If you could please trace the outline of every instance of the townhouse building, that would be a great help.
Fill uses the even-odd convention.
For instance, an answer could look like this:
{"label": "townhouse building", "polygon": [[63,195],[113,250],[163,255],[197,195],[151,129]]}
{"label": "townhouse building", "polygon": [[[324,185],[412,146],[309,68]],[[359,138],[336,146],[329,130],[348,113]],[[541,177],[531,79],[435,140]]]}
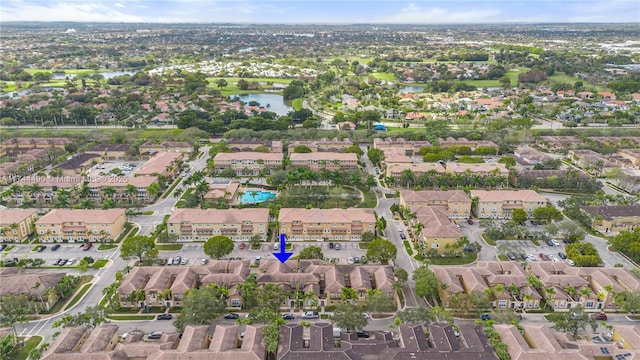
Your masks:
{"label": "townhouse building", "polygon": [[214,158],[214,169],[219,172],[226,169],[232,169],[238,174],[249,176],[258,176],[263,170],[268,171],[271,169],[282,167],[283,155],[282,153],[268,153],[246,152],[239,152],[235,153],[218,153]]}
{"label": "townhouse building", "polygon": [[85,154],[93,154],[99,156],[102,160],[113,161],[121,161],[127,159],[127,153],[130,149],[130,145],[126,144],[97,144],[85,150]]}
{"label": "townhouse building", "polygon": [[54,169],[58,169],[61,170],[64,176],[75,176],[83,174],[88,170],[95,164],[101,162],[100,156],[95,154],[84,153],[76,155],[65,161],[57,165]]}
{"label": "townhouse building", "polygon": [[234,241],[249,241],[253,235],[258,235],[261,241],[267,240],[269,221],[269,210],[265,208],[229,209],[224,210],[212,209],[200,210],[202,209],[176,209],[169,218],[167,222],[167,229],[169,237],[175,238],[178,242],[199,241],[207,241],[211,236],[223,235],[228,237]]}
{"label": "townhouse building", "polygon": [[470,218],[472,201],[470,197],[462,190],[448,190],[444,191],[434,190],[424,190],[420,191],[406,190],[400,190],[400,205],[409,208],[423,206],[440,206],[445,208],[449,219],[466,219]]}
{"label": "townhouse building", "polygon": [[13,185],[17,186],[17,192],[11,194],[11,200],[15,201],[16,205],[21,205],[26,198],[40,204],[49,204],[55,201],[59,192],[63,190],[69,193],[77,186],[83,185],[85,177],[77,176],[62,176],[58,177],[42,176],[27,176],[22,178]]}
{"label": "townhouse building", "polygon": [[492,219],[511,219],[512,212],[516,209],[521,209],[527,212],[528,216],[531,217],[534,210],[547,204],[548,200],[532,190],[493,190],[489,191],[483,190],[470,190],[471,198],[478,198],[477,206],[473,210],[477,217],[481,219],[485,218]]}
{"label": "townhouse building", "polygon": [[125,209],[111,209],[107,210],[85,209],[54,209],[36,221],[35,228],[37,234],[42,242],[66,242],[73,243],[78,242],[93,241],[97,242],[114,241],[124,230],[127,218],[125,214]]}
{"label": "townhouse building", "polygon": [[48,272],[28,273],[19,268],[10,267],[8,268],[0,268],[0,284],[3,284],[0,288],[0,308],[5,297],[12,295],[25,295],[33,308],[40,310],[48,311],[59,299],[56,291],[52,291],[65,274],[61,272]]}
{"label": "townhouse building", "polygon": [[292,167],[307,167],[314,171],[317,171],[321,169],[326,169],[331,171],[343,169],[354,169],[358,167],[358,159],[357,154],[353,153],[321,152],[314,152],[310,153],[294,153],[290,154],[290,162]]}
{"label": "townhouse building", "polygon": [[[306,310],[342,303],[342,288],[350,288],[356,291],[357,299],[345,300],[350,303],[363,305],[369,295],[369,290],[378,290],[391,296],[395,299],[397,295],[392,286],[394,281],[393,268],[388,265],[323,265],[317,260],[290,260],[282,264],[277,260],[263,260],[260,265],[256,274],[258,287],[268,283],[282,286],[288,296],[281,305],[281,309],[289,309],[299,305]],[[229,307],[240,308],[242,304],[242,296],[237,285],[243,284],[250,271],[250,260],[214,260],[203,266],[175,267],[135,267],[122,282],[117,291],[121,307],[137,308],[144,306],[181,306],[186,291],[209,284],[223,285],[229,289],[227,303]]]}
{"label": "townhouse building", "polygon": [[33,233],[32,226],[38,218],[38,209],[21,209],[5,208],[0,210],[0,242],[21,242]]}
{"label": "townhouse building", "polygon": [[422,176],[429,173],[442,174],[445,172],[445,168],[441,165],[437,163],[420,163],[416,164],[412,163],[390,163],[387,167],[386,172],[386,176],[394,178],[398,180],[401,176],[403,172],[407,170],[413,172],[417,177]]}
{"label": "townhouse building", "polygon": [[6,155],[7,159],[10,160],[0,164],[0,185],[7,185],[16,182],[22,177],[31,174],[38,169],[40,169],[50,164],[53,160],[64,152],[64,150],[57,148],[44,149],[37,148],[27,150],[21,153],[11,153]]}
{"label": "townhouse building", "polygon": [[134,172],[134,176],[158,176],[160,175],[168,177],[173,177],[179,172],[184,156],[182,152],[158,152]]}
{"label": "townhouse building", "polygon": [[492,164],[470,164],[454,163],[450,162],[446,164],[446,172],[455,175],[477,175],[485,178],[489,176],[500,176],[505,178],[505,182],[508,179],[509,171],[504,165],[500,163]]}
{"label": "townhouse building", "polygon": [[158,185],[158,177],[154,176],[139,176],[135,177],[117,176],[104,176],[91,179],[87,185],[90,193],[89,197],[93,199],[97,199],[102,202],[109,198],[113,199],[117,202],[123,202],[130,201],[132,202],[147,203],[153,202],[156,198],[157,192],[151,188],[154,183]]}
{"label": "townhouse building", "polygon": [[139,151],[141,153],[165,152],[176,153],[180,153],[184,154],[189,153],[193,151],[193,145],[187,142],[169,141],[165,141],[158,143],[152,140],[148,140],[148,141],[141,145],[140,144]]}
{"label": "townhouse building", "polygon": [[278,220],[280,228],[280,233],[286,234],[288,239],[292,241],[324,241],[343,240],[358,241],[362,240],[362,236],[366,231],[375,234],[376,221],[374,213],[372,209],[359,208],[337,209],[313,209],[291,208],[280,208]]}
{"label": "townhouse building", "polygon": [[618,233],[622,231],[631,231],[640,225],[640,206],[636,205],[627,205],[615,206],[581,206],[581,209],[589,215],[592,219],[592,227],[597,230],[603,233]]}
{"label": "townhouse building", "polygon": [[57,337],[42,355],[42,360],[66,360],[107,359],[152,360],[206,360],[210,359],[223,360],[264,360],[267,355],[263,340],[262,325],[251,325],[241,326],[236,324],[228,325],[216,324],[211,331],[209,325],[187,325],[182,333],[172,332],[163,333],[157,340],[147,339],[143,332],[130,332],[124,337],[119,336],[119,325],[103,324],[94,328],[86,325],[65,327]]}
{"label": "townhouse building", "polygon": [[276,140],[263,140],[254,138],[252,139],[240,138],[242,139],[231,138],[226,140],[227,145],[232,151],[237,152],[250,152],[259,147],[264,147],[268,148],[270,152],[275,153],[283,153],[283,145],[282,141]]}
{"label": "townhouse building", "polygon": [[416,227],[417,224],[422,224],[420,231],[415,233],[417,241],[421,241],[425,245],[425,249],[428,251],[433,249],[440,254],[447,252],[460,240],[464,237],[458,227],[452,223],[448,216],[446,208],[439,206],[416,206],[409,208],[416,216],[410,220],[410,225]]}
{"label": "townhouse building", "polygon": [[341,153],[354,144],[352,140],[348,138],[341,139],[337,138],[333,139],[322,138],[317,140],[304,140],[292,141],[288,144],[287,148],[289,153],[292,154],[295,147],[300,146],[305,146],[309,148],[313,152],[337,152]]}
{"label": "townhouse building", "polygon": [[3,156],[9,153],[20,153],[25,152],[31,149],[56,149],[64,150],[66,145],[72,143],[72,140],[68,138],[34,138],[16,137],[3,140],[0,144],[0,156]]}

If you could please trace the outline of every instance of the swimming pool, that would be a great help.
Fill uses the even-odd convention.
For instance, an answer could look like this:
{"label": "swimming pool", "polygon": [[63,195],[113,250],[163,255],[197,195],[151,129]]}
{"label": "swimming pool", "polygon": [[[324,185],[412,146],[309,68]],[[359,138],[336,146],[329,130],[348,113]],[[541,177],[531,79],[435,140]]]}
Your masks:
{"label": "swimming pool", "polygon": [[[272,192],[265,191],[259,190],[248,190],[241,196],[239,200],[241,204],[253,203],[257,203],[264,202],[268,200],[277,196],[277,194]],[[255,191],[255,198],[253,195]]]}

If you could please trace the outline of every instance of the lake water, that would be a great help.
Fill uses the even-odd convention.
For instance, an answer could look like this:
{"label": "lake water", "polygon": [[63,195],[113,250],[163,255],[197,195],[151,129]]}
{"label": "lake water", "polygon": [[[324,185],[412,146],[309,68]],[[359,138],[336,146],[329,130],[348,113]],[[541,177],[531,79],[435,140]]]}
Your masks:
{"label": "lake water", "polygon": [[400,93],[404,93],[404,94],[408,93],[412,93],[423,92],[424,90],[424,88],[423,87],[415,86],[406,86],[399,89]]}
{"label": "lake water", "polygon": [[255,101],[259,103],[263,108],[270,104],[270,108],[267,110],[274,112],[280,116],[285,115],[293,109],[288,102],[285,102],[282,95],[275,94],[257,93],[252,94],[232,95],[231,94],[230,98],[234,98],[236,96],[242,101],[247,104],[251,101]]}
{"label": "lake water", "polygon": [[36,89],[28,89],[10,92],[2,93],[1,92],[0,97],[19,97],[26,94],[31,93],[43,92],[50,91],[62,90],[64,88],[60,87],[42,87],[44,88]]}

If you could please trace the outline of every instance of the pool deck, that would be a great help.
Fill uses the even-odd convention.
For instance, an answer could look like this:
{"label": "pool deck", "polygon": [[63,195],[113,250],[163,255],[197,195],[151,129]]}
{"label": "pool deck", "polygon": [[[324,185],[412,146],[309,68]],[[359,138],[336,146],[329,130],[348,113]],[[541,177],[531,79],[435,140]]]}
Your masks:
{"label": "pool deck", "polygon": [[[242,192],[245,194],[249,194],[254,191],[261,192],[267,192],[272,193],[278,195],[278,192],[274,190],[268,190],[257,188],[239,188],[236,194],[240,192]],[[233,205],[248,204],[253,204],[253,201],[245,202],[244,203],[240,201],[240,196],[236,195],[231,204]],[[265,201],[259,201],[256,203],[260,203]]]}

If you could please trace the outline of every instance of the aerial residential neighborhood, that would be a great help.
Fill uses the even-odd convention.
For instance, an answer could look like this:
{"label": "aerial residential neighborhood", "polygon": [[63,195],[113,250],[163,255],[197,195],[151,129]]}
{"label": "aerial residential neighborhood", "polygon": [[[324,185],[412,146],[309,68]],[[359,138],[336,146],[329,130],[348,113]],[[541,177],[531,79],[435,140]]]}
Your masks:
{"label": "aerial residential neighborhood", "polygon": [[[494,18],[487,2],[474,3],[473,23],[449,3],[438,9],[425,2],[411,3],[388,21],[375,20],[375,9],[392,13],[387,2],[345,2],[335,19],[321,18],[330,4],[290,2],[286,10],[269,2],[222,3],[239,11],[232,12],[208,2],[127,2],[108,4],[91,0],[86,5],[13,2],[0,6],[2,43],[0,55],[0,360],[108,359],[145,360],[229,359],[264,360],[324,359],[382,360],[435,359],[538,359],[631,360],[640,358],[640,51],[637,23],[627,15],[640,12],[636,3],[620,1],[622,9],[602,9],[608,23],[591,22],[592,14],[560,2],[548,6],[569,17],[548,17],[537,8],[519,25]],[[524,20],[521,10],[505,1],[501,14]],[[304,7],[322,22],[290,17]],[[253,24],[258,11],[266,25]]]}

